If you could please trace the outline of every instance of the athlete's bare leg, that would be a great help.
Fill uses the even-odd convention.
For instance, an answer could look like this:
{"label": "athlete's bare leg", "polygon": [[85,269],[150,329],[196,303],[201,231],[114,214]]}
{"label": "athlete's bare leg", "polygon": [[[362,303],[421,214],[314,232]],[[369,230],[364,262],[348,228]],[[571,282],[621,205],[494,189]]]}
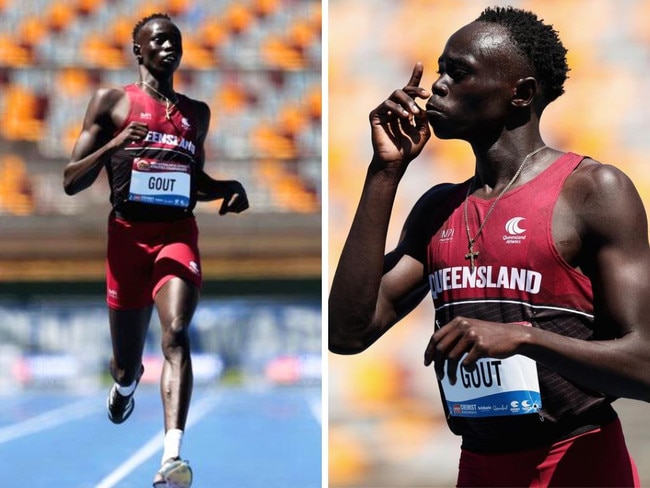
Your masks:
{"label": "athlete's bare leg", "polygon": [[162,330],[162,349],[164,357],[164,362],[161,381],[161,393],[165,418],[165,431],[172,429],[184,430],[189,408],[193,384],[193,377],[188,329],[199,299],[200,292],[196,286],[180,278],[172,278],[156,293],[155,302],[159,314]]}
{"label": "athlete's bare leg", "polygon": [[119,385],[126,386],[131,385],[136,379],[140,371],[144,346],[153,307],[149,306],[140,309],[128,310],[118,310],[109,308],[109,317],[113,354],[110,364],[110,371],[113,378]]}

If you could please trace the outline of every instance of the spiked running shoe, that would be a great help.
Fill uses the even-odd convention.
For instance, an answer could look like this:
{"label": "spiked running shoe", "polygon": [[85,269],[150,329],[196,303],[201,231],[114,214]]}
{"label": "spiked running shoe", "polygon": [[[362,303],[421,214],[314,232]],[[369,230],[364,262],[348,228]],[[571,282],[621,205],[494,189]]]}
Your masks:
{"label": "spiked running shoe", "polygon": [[[134,407],[134,398],[135,389],[130,395],[124,396],[118,392],[116,383],[114,384],[109,393],[107,401],[107,410],[110,421],[116,424],[120,424],[127,420],[133,411]],[[140,372],[136,380],[136,388],[144,371],[144,367],[142,365]]]}
{"label": "spiked running shoe", "polygon": [[193,474],[188,462],[177,458],[173,458],[168,460],[164,463],[156,474],[153,483],[153,488],[190,488],[193,480]]}

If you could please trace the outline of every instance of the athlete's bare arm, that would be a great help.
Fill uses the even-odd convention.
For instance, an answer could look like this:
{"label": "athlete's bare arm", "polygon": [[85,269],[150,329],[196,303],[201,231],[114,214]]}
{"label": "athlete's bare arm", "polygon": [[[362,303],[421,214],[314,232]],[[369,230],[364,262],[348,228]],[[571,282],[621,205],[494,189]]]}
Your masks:
{"label": "athlete's bare arm", "polygon": [[[613,167],[591,162],[583,164],[567,181],[554,214],[554,237],[558,248],[568,262],[574,264],[592,279],[594,294],[596,336],[606,339],[589,341],[570,338],[537,328],[522,327],[515,324],[499,324],[457,317],[434,333],[425,354],[425,365],[434,361],[438,378],[448,373],[450,381],[455,381],[455,373],[459,359],[466,351],[468,355],[463,364],[471,368],[480,357],[504,358],[514,354],[523,354],[588,388],[610,395],[650,401],[650,281],[646,278],[650,265],[647,219],[641,199],[629,178]],[[573,226],[575,239],[564,233],[567,244],[559,240],[556,231]]]}
{"label": "athlete's bare arm", "polygon": [[197,163],[196,180],[196,196],[198,201],[209,201],[223,199],[219,212],[222,215],[229,213],[239,213],[249,208],[249,202],[244,187],[238,181],[230,180],[217,180],[212,178],[204,171],[205,155],[205,141],[208,132],[211,115],[210,110],[208,105],[202,102],[195,102],[195,108],[199,122],[199,127],[197,145],[198,149],[196,159]]}
{"label": "athlete's bare arm", "polygon": [[[418,62],[408,83],[403,89],[394,91],[389,98],[370,113],[371,134],[374,154],[368,170],[360,201],[332,283],[329,300],[329,349],[334,353],[351,354],[366,349],[419,302],[422,297],[423,264],[402,252],[399,247],[385,258],[386,237],[392,208],[398,185],[409,163],[420,153],[431,135],[425,112],[417,106],[415,98],[429,98],[430,93],[419,86],[424,68]],[[411,305],[404,305],[405,299]]]}
{"label": "athlete's bare arm", "polygon": [[64,190],[69,195],[73,195],[87,188],[93,184],[100,172],[104,163],[114,152],[132,142],[141,140],[147,135],[147,125],[133,121],[118,134],[114,136],[115,131],[124,124],[128,110],[128,100],[123,89],[100,89],[94,95],[88,105],[84,119],[81,132],[74,146],[71,158],[64,171]]}

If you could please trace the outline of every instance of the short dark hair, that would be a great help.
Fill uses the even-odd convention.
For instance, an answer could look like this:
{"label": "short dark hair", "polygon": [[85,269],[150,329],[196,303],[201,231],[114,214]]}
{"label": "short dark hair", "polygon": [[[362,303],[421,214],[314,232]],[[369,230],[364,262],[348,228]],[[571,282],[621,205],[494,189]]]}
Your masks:
{"label": "short dark hair", "polygon": [[514,43],[524,57],[529,63],[541,85],[544,106],[551,102],[564,93],[564,85],[569,69],[566,58],[567,51],[560,40],[557,32],[552,25],[546,24],[532,12],[511,7],[487,7],[475,21],[494,23],[505,27],[509,32]]}
{"label": "short dark hair", "polygon": [[141,29],[149,22],[153,20],[163,19],[165,20],[172,21],[171,17],[167,13],[156,12],[145,17],[139,20],[135,25],[132,32],[132,40],[135,45],[137,43],[136,39]]}

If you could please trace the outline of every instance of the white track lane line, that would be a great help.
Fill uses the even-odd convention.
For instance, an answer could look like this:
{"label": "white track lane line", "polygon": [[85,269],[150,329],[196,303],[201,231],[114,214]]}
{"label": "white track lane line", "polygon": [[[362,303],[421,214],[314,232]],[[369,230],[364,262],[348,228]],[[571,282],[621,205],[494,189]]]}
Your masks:
{"label": "white track lane line", "polygon": [[309,407],[310,411],[318,423],[322,426],[322,405],[321,400],[315,399],[307,400]]}
{"label": "white track lane line", "polygon": [[41,414],[24,421],[0,428],[0,444],[5,443],[17,438],[36,433],[85,417],[95,412],[100,409],[95,398],[91,399],[84,399],[79,401]]}
{"label": "white track lane line", "polygon": [[[130,458],[97,484],[95,488],[110,488],[114,487],[130,473],[156,453],[162,448],[162,440],[164,436],[164,429],[156,434],[133,455]],[[196,404],[191,406],[190,413],[186,426],[186,432],[194,424],[210,412],[217,404],[221,396],[209,395],[199,400]]]}

